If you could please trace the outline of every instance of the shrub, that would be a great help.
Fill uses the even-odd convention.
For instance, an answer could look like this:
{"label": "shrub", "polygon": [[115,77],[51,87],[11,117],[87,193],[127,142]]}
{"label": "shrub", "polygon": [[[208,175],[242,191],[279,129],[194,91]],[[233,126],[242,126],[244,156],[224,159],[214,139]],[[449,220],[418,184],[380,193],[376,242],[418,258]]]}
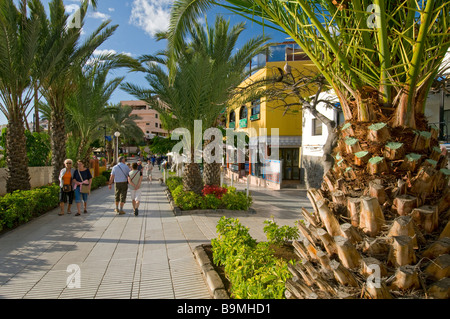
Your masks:
{"label": "shrub", "polygon": [[111,170],[105,170],[107,171],[102,171],[101,175],[102,173],[102,176],[104,176],[108,182],[109,178],[110,180]]}
{"label": "shrub", "polygon": [[221,199],[216,197],[214,194],[208,194],[203,197],[202,206],[203,209],[217,209],[221,207],[222,203]]}
{"label": "shrub", "polygon": [[241,225],[238,219],[222,217],[219,221],[216,228],[218,237],[211,241],[213,254],[213,262],[224,267],[225,274],[230,281],[231,287],[232,297],[236,298],[255,299],[269,298],[270,299],[280,299],[284,298],[285,284],[286,280],[292,276],[289,271],[287,266],[287,262],[275,257],[272,250],[267,242],[258,243],[250,236],[248,228]]}
{"label": "shrub", "polygon": [[59,202],[59,186],[55,184],[24,191],[16,191],[12,193],[9,193],[0,198],[0,231],[4,228],[11,228],[27,222],[33,217],[40,215],[57,206]]}
{"label": "shrub", "polygon": [[263,221],[265,225],[263,229],[269,243],[274,244],[281,245],[290,240],[299,239],[299,232],[297,228],[285,225],[285,226],[280,227],[275,221],[271,220]]}
{"label": "shrub", "polygon": [[192,193],[188,194],[183,190],[182,179],[181,177],[171,177],[167,179],[166,184],[168,187],[177,206],[184,210],[195,209],[218,209],[223,208],[233,210],[246,210],[251,206],[252,200],[251,196],[247,197],[245,192],[237,192],[235,187],[231,187],[205,186],[202,191],[203,196]]}
{"label": "shrub", "polygon": [[182,179],[182,177],[173,176],[166,179],[166,184],[170,192],[172,192],[174,189],[183,184]]}
{"label": "shrub", "polygon": [[177,206],[184,210],[190,210],[202,207],[202,196],[190,191],[187,192],[182,192],[175,198],[174,196],[174,200]]}
{"label": "shrub", "polygon": [[235,210],[246,210],[251,206],[252,200],[251,196],[247,197],[245,192],[240,192],[232,191],[228,190],[221,198],[224,205],[226,209]]}
{"label": "shrub", "polygon": [[91,190],[93,190],[105,185],[107,183],[108,179],[103,175],[99,175],[99,176],[93,178],[91,185]]}

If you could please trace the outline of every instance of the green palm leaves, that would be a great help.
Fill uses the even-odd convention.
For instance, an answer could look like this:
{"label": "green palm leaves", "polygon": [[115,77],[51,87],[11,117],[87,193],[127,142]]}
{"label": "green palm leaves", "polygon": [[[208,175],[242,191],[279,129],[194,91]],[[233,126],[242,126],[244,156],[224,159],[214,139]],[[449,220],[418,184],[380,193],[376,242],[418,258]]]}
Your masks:
{"label": "green palm leaves", "polygon": [[[445,0],[398,0],[392,1],[378,0],[342,1],[320,0],[290,0],[282,1],[260,0],[229,0],[217,3],[238,14],[264,25],[283,31],[298,43],[315,64],[339,97],[347,120],[371,121],[381,115],[381,119],[389,119],[393,125],[415,127],[415,117],[423,115],[425,99],[431,84],[450,45],[449,21],[450,2]],[[174,49],[185,25],[198,14],[194,7],[201,11],[216,1],[178,0],[173,8],[171,32],[170,36]]]}

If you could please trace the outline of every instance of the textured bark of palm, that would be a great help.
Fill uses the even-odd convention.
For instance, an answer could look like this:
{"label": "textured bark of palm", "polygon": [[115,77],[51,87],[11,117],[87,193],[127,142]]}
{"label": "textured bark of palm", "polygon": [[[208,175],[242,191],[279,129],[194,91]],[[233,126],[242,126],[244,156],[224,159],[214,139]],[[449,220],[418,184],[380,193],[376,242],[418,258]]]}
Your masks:
{"label": "textured bark of palm", "polygon": [[[319,241],[303,236],[302,240],[294,244],[298,255],[316,271],[304,272],[300,279],[293,272],[294,280],[302,280],[315,295],[328,298],[449,298],[449,261],[448,230],[450,201],[449,180],[446,157],[440,150],[434,129],[417,120],[417,130],[379,125],[380,131],[369,130],[369,126],[377,123],[352,123],[341,132],[337,147],[332,154],[340,159],[326,175],[320,189],[309,189],[308,193],[314,212],[310,213],[303,209],[303,214],[308,214],[302,227],[318,235]],[[299,286],[291,283],[286,286],[288,297],[311,298],[301,290],[289,291]],[[386,143],[401,143],[401,152],[386,151]],[[355,161],[355,151],[369,153],[369,161]],[[317,283],[317,277],[327,281],[332,288],[323,292]],[[307,249],[308,245],[314,245],[314,255]]]}

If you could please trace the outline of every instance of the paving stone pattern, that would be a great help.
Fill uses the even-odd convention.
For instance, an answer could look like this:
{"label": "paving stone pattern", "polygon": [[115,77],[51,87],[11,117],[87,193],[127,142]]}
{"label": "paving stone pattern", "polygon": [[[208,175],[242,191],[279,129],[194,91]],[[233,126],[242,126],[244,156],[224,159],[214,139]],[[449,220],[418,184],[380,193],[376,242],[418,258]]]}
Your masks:
{"label": "paving stone pattern", "polygon": [[[127,215],[114,214],[114,191],[104,187],[93,191],[88,200],[88,213],[75,217],[76,205],[72,205],[72,214],[58,217],[59,207],[30,222],[0,236],[0,299],[32,298],[47,299],[70,299],[75,298],[98,299],[209,299],[211,296],[200,268],[195,259],[193,251],[199,244],[208,244],[216,235],[215,227],[222,214],[217,213],[174,215],[159,181],[144,182],[141,204],[138,217],[133,215],[130,198],[124,207]],[[294,225],[295,220],[301,219],[300,205],[308,207],[307,201],[300,190],[281,191],[277,192],[260,189],[251,189],[255,199],[254,207],[258,213],[236,213],[228,216],[240,219],[243,224],[250,227],[251,235],[260,240],[264,240],[263,221],[273,215],[279,224]],[[234,185],[240,188],[245,186]]]}

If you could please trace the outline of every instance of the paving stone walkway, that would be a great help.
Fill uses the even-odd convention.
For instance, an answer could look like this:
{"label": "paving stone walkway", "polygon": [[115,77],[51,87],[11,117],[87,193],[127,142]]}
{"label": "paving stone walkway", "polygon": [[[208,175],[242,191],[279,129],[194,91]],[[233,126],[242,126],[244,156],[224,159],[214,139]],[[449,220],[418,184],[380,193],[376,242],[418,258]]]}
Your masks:
{"label": "paving stone walkway", "polygon": [[[162,185],[156,181],[145,183],[138,217],[134,216],[130,200],[124,205],[125,215],[114,214],[114,191],[104,187],[93,191],[89,197],[88,213],[75,217],[76,205],[72,206],[72,214],[58,217],[59,207],[30,222],[0,236],[0,298],[7,299],[29,298],[50,299],[80,298],[95,299],[211,299],[209,291],[193,253],[195,247],[216,237],[215,227],[222,214],[217,213],[173,215]],[[244,225],[249,226],[251,235],[259,240],[264,240],[263,222],[272,215],[280,225],[292,225],[301,217],[300,210],[302,204],[309,205],[300,190],[275,192],[262,189],[251,189],[254,195],[256,214],[238,212],[227,216],[239,218]]]}

